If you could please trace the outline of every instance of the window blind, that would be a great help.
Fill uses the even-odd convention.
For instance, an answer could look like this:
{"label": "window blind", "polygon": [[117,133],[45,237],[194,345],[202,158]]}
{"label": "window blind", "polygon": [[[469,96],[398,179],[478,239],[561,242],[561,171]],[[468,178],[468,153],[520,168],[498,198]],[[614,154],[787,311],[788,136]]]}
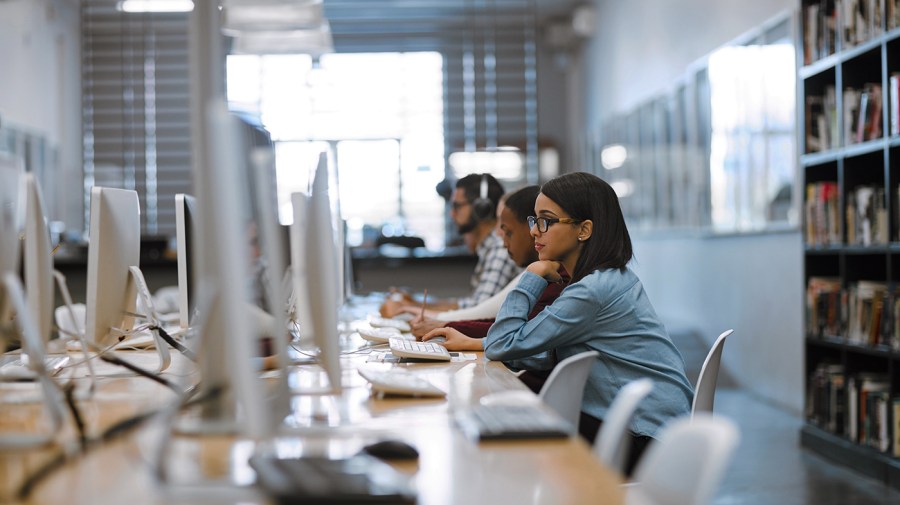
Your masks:
{"label": "window blind", "polygon": [[82,29],[82,83],[83,91],[85,224],[88,220],[90,187],[94,185],[116,187],[136,190],[140,196],[142,233],[148,235],[175,236],[175,215],[174,194],[181,192],[191,193],[188,48],[189,13],[124,13],[116,10],[116,0],[84,0],[81,7]]}

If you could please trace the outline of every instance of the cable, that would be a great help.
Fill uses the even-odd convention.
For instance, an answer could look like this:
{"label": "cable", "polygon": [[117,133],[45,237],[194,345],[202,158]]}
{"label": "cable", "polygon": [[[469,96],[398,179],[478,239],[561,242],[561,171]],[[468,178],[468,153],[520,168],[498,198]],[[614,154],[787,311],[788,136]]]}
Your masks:
{"label": "cable", "polygon": [[174,348],[180,352],[189,359],[194,362],[198,361],[196,355],[190,350],[172,337],[160,326],[150,326],[149,329],[158,331],[161,338]]}
{"label": "cable", "polygon": [[[63,451],[25,478],[22,484],[16,492],[15,497],[21,501],[25,501],[38,484],[66,465],[81,456],[85,455],[93,449],[111,441],[117,437],[126,434],[162,412],[162,410],[155,410],[132,416],[116,423],[109,427],[99,436],[95,438],[85,438],[80,450],[73,453]],[[191,406],[208,401],[218,396],[222,391],[216,387],[208,391],[203,396],[195,397],[199,389],[196,385],[187,389],[184,393],[184,399],[178,409],[179,411]]]}
{"label": "cable", "polygon": [[145,370],[114,355],[104,354],[100,354],[99,356],[103,361],[123,367],[140,375],[155,381],[169,388],[178,393],[182,393],[177,386],[164,378]]}
{"label": "cable", "polygon": [[79,438],[79,443],[82,450],[85,450],[87,445],[87,438],[83,418],[75,402],[74,394],[75,388],[73,382],[69,381],[63,388],[66,404],[72,416],[74,422],[76,426]]}

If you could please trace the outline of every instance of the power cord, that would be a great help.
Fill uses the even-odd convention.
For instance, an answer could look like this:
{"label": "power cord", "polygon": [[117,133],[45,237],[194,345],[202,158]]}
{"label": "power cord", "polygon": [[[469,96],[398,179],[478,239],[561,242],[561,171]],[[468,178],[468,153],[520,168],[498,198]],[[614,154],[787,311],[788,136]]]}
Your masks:
{"label": "power cord", "polygon": [[[15,493],[16,500],[25,501],[38,484],[69,463],[74,461],[79,457],[87,455],[90,451],[112,441],[121,436],[137,428],[152,418],[166,411],[159,409],[132,416],[112,425],[96,438],[87,438],[81,428],[83,439],[79,450],[73,452],[61,451],[53,458],[26,477],[22,484]],[[220,390],[214,389],[199,397],[193,397],[200,388],[196,385],[187,389],[184,393],[184,398],[178,407],[177,411],[211,400],[220,394]]]}

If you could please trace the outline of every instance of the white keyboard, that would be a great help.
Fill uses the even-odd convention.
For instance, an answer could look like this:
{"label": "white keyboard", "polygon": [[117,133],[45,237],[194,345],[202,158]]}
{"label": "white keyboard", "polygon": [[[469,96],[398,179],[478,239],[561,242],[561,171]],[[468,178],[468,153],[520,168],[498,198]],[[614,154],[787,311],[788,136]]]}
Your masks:
{"label": "white keyboard", "polygon": [[396,369],[388,371],[379,371],[361,368],[357,372],[364,378],[371,383],[373,391],[389,394],[412,396],[441,397],[446,396],[446,392],[435,386],[426,380],[409,373]]}
{"label": "white keyboard", "polygon": [[[0,380],[32,380],[36,378],[34,371],[28,365],[28,358],[22,359],[23,355],[7,356],[0,357]],[[51,376],[57,374],[71,359],[67,356],[61,356],[46,356],[44,359],[45,368]]]}
{"label": "white keyboard", "polygon": [[389,343],[392,354],[397,357],[419,359],[443,361],[451,361],[451,356],[448,350],[443,346],[428,342],[423,342],[407,340],[402,338],[390,338]]}
{"label": "white keyboard", "polygon": [[368,341],[379,343],[388,343],[390,338],[404,338],[400,330],[392,327],[380,327],[376,328],[368,327],[362,327],[357,329],[357,331],[362,338]]}
{"label": "white keyboard", "polygon": [[370,315],[367,320],[371,326],[378,328],[383,328],[387,327],[391,328],[395,328],[401,332],[411,332],[411,328],[408,322],[400,319],[392,318],[386,318],[379,316]]}

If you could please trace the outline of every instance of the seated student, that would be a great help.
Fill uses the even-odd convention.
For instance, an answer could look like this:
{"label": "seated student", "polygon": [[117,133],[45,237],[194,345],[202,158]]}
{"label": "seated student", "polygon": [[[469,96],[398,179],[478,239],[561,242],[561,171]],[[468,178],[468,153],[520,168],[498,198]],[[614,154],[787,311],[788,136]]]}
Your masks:
{"label": "seated student", "polygon": [[[501,239],[493,233],[496,222],[496,208],[503,193],[503,187],[492,175],[486,174],[470,174],[458,180],[452,196],[450,215],[457,227],[460,235],[467,236],[467,243],[478,258],[471,280],[472,291],[470,295],[456,299],[430,304],[445,310],[471,307],[487,299],[502,289],[521,271],[508,256]],[[397,300],[390,296],[381,307],[381,314],[386,317],[392,317],[415,305],[407,296]]]}
{"label": "seated student", "polygon": [[[683,358],[667,334],[637,276],[627,266],[633,255],[631,242],[616,194],[609,184],[591,174],[577,171],[554,178],[543,185],[535,205],[535,217],[528,217],[540,260],[528,266],[518,285],[508,296],[483,342],[486,358],[512,363],[527,369],[531,366],[547,368],[539,362],[554,353],[558,361],[584,351],[595,350],[601,354],[598,362],[593,365],[584,391],[580,433],[592,442],[610,404],[622,386],[635,379],[649,376],[655,383],[653,390],[638,408],[631,424],[632,443],[627,472],[631,470],[660,427],[673,418],[689,414],[694,391],[685,374]],[[560,266],[572,274],[570,281],[558,298],[532,319],[527,319],[531,309],[549,283],[561,281]]]}
{"label": "seated student", "polygon": [[[505,296],[517,283],[519,275],[502,292],[502,298],[496,295],[490,300],[496,300],[494,312],[490,313],[485,310],[480,316],[472,318],[464,317],[473,309],[463,309],[436,313],[435,317],[416,318],[411,321],[412,333],[419,338],[438,328],[443,330],[432,333],[429,338],[440,335],[446,338],[444,345],[451,350],[482,350],[481,340],[486,334]],[[539,186],[529,186],[509,194],[498,207],[498,233],[502,238],[511,259],[519,266],[524,268],[539,258],[526,219],[533,211],[535,201],[539,191]],[[560,284],[550,284],[532,310],[532,316],[541,310],[558,296],[562,288]]]}

